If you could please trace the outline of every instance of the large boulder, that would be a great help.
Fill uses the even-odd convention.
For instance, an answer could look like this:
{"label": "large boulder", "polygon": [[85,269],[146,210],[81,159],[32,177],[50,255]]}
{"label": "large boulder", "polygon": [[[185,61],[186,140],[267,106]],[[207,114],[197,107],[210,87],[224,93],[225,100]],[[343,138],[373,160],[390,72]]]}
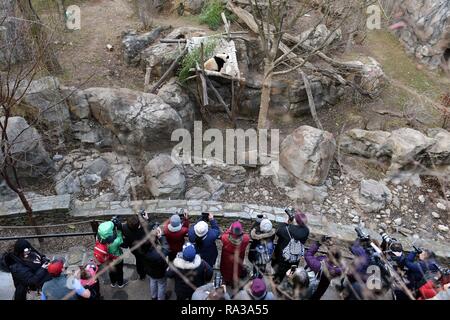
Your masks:
{"label": "large boulder", "polygon": [[283,140],[280,150],[280,164],[291,174],[301,181],[314,185],[320,185],[324,183],[328,173],[334,154],[336,147],[335,139],[331,133],[315,128],[308,126],[301,126]]}
{"label": "large boulder", "polygon": [[[46,173],[51,169],[52,165],[49,155],[45,149],[40,135],[36,129],[29,125],[25,119],[21,117],[9,117],[6,131],[10,145],[10,151],[12,155],[17,162],[17,172],[20,177],[39,177]],[[0,148],[0,163],[4,162],[4,156]],[[0,117],[0,124],[1,122],[3,127],[5,123],[5,117]],[[0,128],[0,136],[4,133]]]}
{"label": "large boulder", "polygon": [[428,137],[433,138],[435,141],[431,148],[428,149],[428,153],[434,165],[450,165],[450,132],[446,130],[439,128],[428,129],[427,133]]}
{"label": "large boulder", "polygon": [[353,129],[346,132],[340,136],[338,141],[339,145],[340,151],[345,153],[352,154],[368,158],[373,158],[377,157],[379,153],[381,148],[386,142],[390,135],[390,132],[380,131],[370,131],[359,129]]}
{"label": "large boulder", "polygon": [[189,95],[185,92],[181,86],[177,81],[176,78],[173,78],[160,88],[158,92],[158,96],[167,104],[177,111],[183,122],[184,127],[189,130],[192,129],[194,120],[194,103],[190,99]]}
{"label": "large boulder", "polygon": [[87,119],[91,116],[89,104],[87,97],[83,90],[81,90],[75,87],[70,87],[60,86],[61,92],[66,99],[70,114],[73,119],[78,120],[83,119]]}
{"label": "large boulder", "polygon": [[159,26],[148,32],[143,34],[139,34],[134,30],[127,31],[122,33],[122,43],[124,58],[126,63],[130,65],[137,66],[140,62],[140,52],[150,45],[154,43],[164,29],[163,27]]}
{"label": "large boulder", "polygon": [[392,194],[387,186],[383,183],[373,180],[362,180],[360,184],[360,189],[354,195],[354,199],[357,204],[366,212],[377,212],[383,209],[392,202]]}
{"label": "large boulder", "polygon": [[65,101],[65,98],[61,92],[59,80],[55,77],[47,76],[30,82],[26,81],[18,88],[16,96],[19,97],[23,94],[23,99],[20,107],[26,109],[28,114],[31,114],[33,118],[38,119],[53,126],[68,126],[70,123],[70,116],[69,109]]}
{"label": "large boulder", "polygon": [[188,12],[193,15],[195,15],[200,14],[205,3],[205,0],[187,0],[185,1],[184,2],[184,10]]}
{"label": "large boulder", "polygon": [[141,179],[135,175],[128,158],[112,152],[101,153],[95,150],[84,151],[80,149],[72,151],[56,164],[57,173],[54,177],[55,185],[55,190],[57,194],[73,194],[78,197],[91,199],[101,197],[103,194],[110,193],[114,194],[114,200],[127,200],[131,198],[131,193],[132,187],[142,183]]}
{"label": "large boulder", "polygon": [[420,159],[424,154],[435,142],[433,139],[427,137],[422,133],[416,130],[409,128],[401,128],[391,132],[390,136],[387,138],[386,142],[381,148],[380,152],[391,156],[391,161],[400,166],[408,164]]}
{"label": "large boulder", "polygon": [[117,141],[116,139],[110,130],[101,126],[101,125],[94,121],[86,119],[83,119],[77,122],[76,122],[71,125],[72,131],[74,138],[78,140],[84,144],[91,145],[97,148],[105,148],[113,146]]}
{"label": "large boulder", "polygon": [[149,190],[151,194],[157,198],[169,199],[178,199],[184,197],[186,186],[186,181],[183,168],[175,163],[169,155],[165,154],[161,154],[156,156],[146,165],[144,169],[147,189]]}
{"label": "large boulder", "polygon": [[153,150],[162,148],[171,144],[171,135],[174,130],[183,127],[182,120],[177,112],[156,95],[131,90],[123,88],[119,89],[107,88],[91,88],[84,91],[87,96],[93,117],[103,126],[111,130],[117,137],[123,145],[140,147],[146,150]]}

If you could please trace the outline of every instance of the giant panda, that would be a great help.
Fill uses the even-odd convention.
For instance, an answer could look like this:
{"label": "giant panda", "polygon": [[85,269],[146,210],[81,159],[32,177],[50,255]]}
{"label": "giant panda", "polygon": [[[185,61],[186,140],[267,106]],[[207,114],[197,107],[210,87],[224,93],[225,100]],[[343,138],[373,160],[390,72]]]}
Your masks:
{"label": "giant panda", "polygon": [[207,70],[220,72],[224,65],[227,61],[229,58],[229,56],[224,53],[219,53],[221,54],[217,54],[213,57],[207,60],[204,64],[204,69]]}

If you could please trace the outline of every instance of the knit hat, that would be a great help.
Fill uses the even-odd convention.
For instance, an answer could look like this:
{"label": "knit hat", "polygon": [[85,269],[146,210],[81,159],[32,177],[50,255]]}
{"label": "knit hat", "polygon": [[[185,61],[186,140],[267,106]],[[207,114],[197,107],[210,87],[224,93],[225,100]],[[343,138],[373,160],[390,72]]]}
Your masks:
{"label": "knit hat", "polygon": [[14,247],[14,251],[15,255],[20,256],[26,248],[31,249],[32,247],[30,243],[27,240],[23,239],[18,239],[15,244]]}
{"label": "knit hat", "polygon": [[234,221],[236,222],[233,222],[230,229],[231,229],[231,236],[235,238],[239,238],[243,233],[242,224],[238,221]]}
{"label": "knit hat", "polygon": [[265,282],[261,279],[259,278],[255,278],[252,283],[250,289],[251,291],[251,295],[257,299],[263,299],[266,293],[266,286]]}
{"label": "knit hat", "polygon": [[196,256],[196,251],[195,246],[190,243],[188,243],[184,245],[182,255],[184,260],[190,262],[194,261],[194,260]]}
{"label": "knit hat", "polygon": [[58,277],[62,273],[64,266],[64,260],[61,258],[56,258],[48,265],[48,269],[47,269],[49,274],[54,277]]}
{"label": "knit hat", "polygon": [[305,226],[307,223],[307,219],[306,215],[298,210],[297,209],[295,216],[295,220],[297,224],[297,225],[301,226]]}
{"label": "knit hat", "polygon": [[169,231],[173,232],[177,232],[181,230],[182,226],[180,217],[178,216],[180,215],[172,215],[170,219],[170,222],[168,226]]}
{"label": "knit hat", "polygon": [[208,232],[208,224],[204,221],[199,221],[199,222],[195,224],[194,229],[195,233],[198,237],[203,238]]}
{"label": "knit hat", "polygon": [[272,225],[271,221],[269,219],[265,218],[266,219],[262,219],[260,223],[260,231],[266,233],[271,231],[273,226]]}

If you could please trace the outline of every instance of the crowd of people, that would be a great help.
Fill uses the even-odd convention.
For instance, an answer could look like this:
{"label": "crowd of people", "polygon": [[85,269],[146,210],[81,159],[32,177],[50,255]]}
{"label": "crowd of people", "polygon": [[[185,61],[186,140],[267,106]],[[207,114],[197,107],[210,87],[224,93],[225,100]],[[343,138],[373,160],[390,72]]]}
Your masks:
{"label": "crowd of people", "polygon": [[149,280],[149,292],[153,301],[174,298],[182,300],[320,300],[331,285],[345,300],[370,299],[429,299],[450,300],[450,272],[438,263],[433,252],[416,248],[410,252],[405,252],[401,243],[384,233],[380,245],[357,227],[357,238],[350,248],[352,258],[345,254],[330,237],[324,236],[318,241],[307,241],[310,235],[307,216],[298,210],[287,208],[287,221],[274,227],[271,221],[260,214],[247,233],[240,221],[234,221],[226,230],[222,230],[212,213],[203,213],[196,223],[191,222],[187,212],[177,212],[161,225],[155,221],[143,210],[122,222],[116,217],[99,225],[94,250],[94,259],[74,273],[65,272],[65,260],[57,257],[51,261],[38,251],[26,240],[17,240],[13,249],[2,256],[1,266],[11,273],[16,288],[14,299],[25,300],[28,291],[39,291],[42,300],[81,299],[102,299],[99,277],[101,271],[108,272],[111,288],[123,288],[128,283],[124,276],[123,248],[129,248],[136,259],[136,271],[141,281]]}

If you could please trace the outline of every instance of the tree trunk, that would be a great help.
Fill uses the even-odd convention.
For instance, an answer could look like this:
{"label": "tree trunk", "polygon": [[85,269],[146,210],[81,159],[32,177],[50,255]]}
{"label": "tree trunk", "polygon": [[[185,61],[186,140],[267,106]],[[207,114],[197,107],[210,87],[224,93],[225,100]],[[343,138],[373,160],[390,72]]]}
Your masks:
{"label": "tree trunk", "polygon": [[42,60],[47,70],[52,74],[58,75],[62,73],[62,68],[58,61],[54,51],[53,52],[52,47],[50,44],[50,40],[45,30],[39,17],[32,6],[31,0],[18,0],[17,2],[20,10],[24,18],[25,19],[30,21],[30,30],[35,43],[38,50],[37,54]]}
{"label": "tree trunk", "polygon": [[274,68],[273,61],[269,62],[266,58],[264,69],[264,77],[261,94],[260,108],[259,112],[258,123],[258,129],[265,129],[267,120],[268,111],[270,103],[271,85],[272,78],[273,74],[273,66]]}

